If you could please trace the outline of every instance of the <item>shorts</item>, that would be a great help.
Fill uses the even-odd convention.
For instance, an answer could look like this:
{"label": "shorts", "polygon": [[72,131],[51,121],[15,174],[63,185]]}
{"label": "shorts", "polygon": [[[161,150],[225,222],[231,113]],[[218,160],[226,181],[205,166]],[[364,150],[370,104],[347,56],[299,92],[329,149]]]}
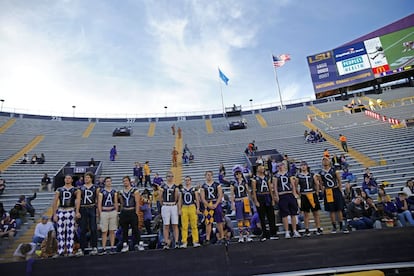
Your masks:
{"label": "shorts", "polygon": [[314,192],[309,195],[309,196],[313,197],[314,205],[314,207],[311,203],[307,195],[305,194],[301,194],[301,208],[300,206],[301,211],[306,212],[312,212],[316,211],[321,210],[320,204],[318,198],[318,197],[315,192]]}
{"label": "shorts", "polygon": [[104,232],[110,231],[114,231],[118,229],[118,215],[116,210],[112,210],[114,211],[106,212],[101,212],[101,216],[100,221],[101,231]]}
{"label": "shorts", "polygon": [[328,202],[327,195],[327,191],[325,191],[329,189],[325,189],[324,200],[325,211],[330,212],[334,212],[343,211],[344,207],[344,200],[343,195],[340,189],[338,188],[331,188],[333,195],[333,200],[332,202]]}
{"label": "shorts", "polygon": [[284,217],[297,215],[298,213],[298,204],[296,199],[292,193],[288,193],[288,194],[279,195],[279,212],[282,218]]}
{"label": "shorts", "polygon": [[236,219],[237,221],[250,220],[251,217],[250,212],[246,212],[243,199],[238,201],[235,201],[236,217]]}
{"label": "shorts", "polygon": [[170,206],[166,205],[163,205],[161,208],[161,215],[163,220],[163,224],[166,225],[171,225],[169,224],[178,225],[178,209],[177,205]]}

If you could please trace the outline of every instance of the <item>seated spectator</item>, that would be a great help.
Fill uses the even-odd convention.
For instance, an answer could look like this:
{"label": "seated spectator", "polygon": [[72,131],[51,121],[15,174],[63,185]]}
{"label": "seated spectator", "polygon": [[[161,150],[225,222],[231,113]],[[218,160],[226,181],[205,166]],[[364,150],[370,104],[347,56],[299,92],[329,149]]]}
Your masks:
{"label": "seated spectator", "polygon": [[56,237],[55,231],[54,230],[50,230],[47,234],[46,238],[43,241],[41,245],[41,252],[40,257],[43,258],[57,257],[58,251],[58,243]]}
{"label": "seated spectator", "polygon": [[398,197],[396,197],[395,202],[395,203],[397,207],[398,218],[401,223],[403,226],[407,226],[407,224],[409,224],[414,227],[414,220],[411,213],[408,209],[408,204],[406,200],[407,196],[406,192],[402,192],[402,191],[398,193]]}
{"label": "seated spectator", "polygon": [[305,142],[310,143],[312,143],[317,142],[316,138],[312,135],[310,134],[308,134],[305,138]]}
{"label": "seated spectator", "polygon": [[23,207],[21,203],[16,203],[12,209],[11,208],[10,213],[11,219],[12,219],[16,221],[16,227],[19,228],[20,228],[22,224],[26,224],[27,222],[26,213],[27,215],[27,210]]}
{"label": "seated spectator", "polygon": [[376,181],[376,179],[374,177],[372,172],[369,171],[371,170],[367,167],[364,172],[363,177],[365,180],[365,177],[369,177],[371,180]]}
{"label": "seated spectator", "polygon": [[36,248],[36,244],[32,243],[21,243],[17,248],[14,253],[13,256],[14,256],[16,261],[26,261],[33,258],[35,255]]}
{"label": "seated spectator", "polygon": [[[412,179],[410,179],[406,181],[406,186],[401,190],[407,194],[407,202],[411,208],[408,209],[413,210],[414,208],[414,180]],[[0,193],[1,195],[1,191]]]}
{"label": "seated spectator", "polygon": [[102,189],[105,187],[104,177],[99,177],[98,181],[94,184],[99,188]]}
{"label": "seated spectator", "polygon": [[395,203],[396,202],[393,202],[389,196],[384,197],[385,202],[384,200],[383,202],[384,208],[384,212],[386,216],[393,219],[394,220],[398,221],[398,226],[402,227],[402,225],[398,219],[398,209]]}
{"label": "seated spectator", "polygon": [[190,153],[190,151],[186,143],[183,150],[183,153]]}
{"label": "seated spectator", "polygon": [[32,195],[34,196],[28,197],[26,199],[25,195],[21,195],[19,198],[17,203],[20,203],[26,210],[30,215],[32,217],[34,217],[35,213],[35,210],[31,203],[31,201],[35,199],[37,195],[36,192]]}
{"label": "seated spectator", "polygon": [[391,201],[391,199],[388,194],[387,196],[384,186],[380,186],[378,190],[378,196],[377,201],[380,203],[384,202]]}
{"label": "seated spectator", "polygon": [[343,170],[348,169],[349,167],[349,165],[344,154],[341,154],[340,157],[340,163]]}
{"label": "seated spectator", "polygon": [[230,181],[228,181],[225,177],[224,173],[223,171],[219,173],[218,178],[219,183],[224,185],[228,187],[230,186]]}
{"label": "seated spectator", "polygon": [[92,159],[88,162],[88,166],[91,167],[95,167],[96,166],[96,162],[95,162],[94,158],[90,158]]}
{"label": "seated spectator", "polygon": [[341,179],[344,180],[348,180],[350,182],[356,182],[357,180],[356,176],[354,176],[351,172],[350,173],[348,169],[344,169],[341,175]]}
{"label": "seated spectator", "polygon": [[315,138],[315,140],[318,142],[323,142],[327,140],[323,137],[323,135],[318,128],[316,131]]}
{"label": "seated spectator", "polygon": [[27,164],[28,162],[28,158],[27,154],[24,154],[24,155],[20,163],[21,164]]}
{"label": "seated spectator", "polygon": [[0,194],[1,196],[4,192],[6,187],[6,181],[2,178],[0,176]]}
{"label": "seated spectator", "polygon": [[47,236],[49,231],[53,231],[54,229],[53,223],[48,221],[48,216],[42,216],[41,222],[37,224],[35,229],[33,239],[32,238],[33,243],[38,244],[43,242],[43,241]]}
{"label": "seated spectator", "polygon": [[305,140],[309,134],[307,129],[306,131],[305,129],[304,136]]}
{"label": "seated spectator", "polygon": [[36,154],[34,154],[31,159],[31,162],[29,163],[33,164],[37,164],[38,160],[38,158]]}
{"label": "seated spectator", "polygon": [[162,177],[160,177],[158,173],[154,173],[153,184],[154,185],[160,186],[160,185],[164,182]]}
{"label": "seated spectator", "polygon": [[4,217],[0,222],[0,237],[8,237],[8,239],[12,241],[14,238],[16,234],[16,228],[17,230],[16,221],[13,219],[12,219],[9,213],[5,213]]}
{"label": "seated spectator", "polygon": [[37,163],[40,164],[44,164],[45,162],[45,157],[44,153],[41,153],[40,157],[37,158]]}
{"label": "seated spectator", "polygon": [[194,156],[190,151],[189,158],[189,163],[193,163],[194,161]]}
{"label": "seated spectator", "polygon": [[49,192],[53,191],[52,190],[52,183],[50,178],[46,172],[41,180],[41,185],[39,191],[43,191],[46,187]]}
{"label": "seated spectator", "polygon": [[368,196],[370,195],[377,194],[378,190],[378,185],[376,182],[376,181],[369,177],[365,177],[363,182],[362,185],[362,189]]}
{"label": "seated spectator", "polygon": [[349,220],[349,225],[357,230],[365,229],[369,229],[373,228],[373,224],[372,220],[368,217],[367,216],[365,212],[365,206],[363,205],[361,197],[357,197],[348,205],[347,212],[347,216],[350,221]]}
{"label": "seated spectator", "polygon": [[344,198],[346,206],[347,206],[352,202],[356,195],[355,191],[354,190],[349,182],[350,181],[345,181],[345,187],[343,192],[344,196]]}
{"label": "seated spectator", "polygon": [[183,164],[188,164],[189,162],[189,157],[188,152],[183,152],[182,156],[182,160]]}

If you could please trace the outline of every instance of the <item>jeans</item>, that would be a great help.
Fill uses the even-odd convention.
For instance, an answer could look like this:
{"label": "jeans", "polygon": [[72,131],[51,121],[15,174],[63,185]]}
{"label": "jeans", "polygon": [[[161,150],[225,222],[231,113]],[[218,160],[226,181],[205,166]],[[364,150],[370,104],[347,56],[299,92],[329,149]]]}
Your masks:
{"label": "jeans", "polygon": [[398,218],[401,223],[403,226],[407,226],[407,222],[412,226],[414,226],[414,220],[410,211],[406,210],[398,214]]}
{"label": "jeans", "polygon": [[349,225],[350,225],[357,230],[368,229],[372,229],[373,227],[373,223],[371,219],[366,217],[361,217],[361,218],[354,220],[349,221]]}

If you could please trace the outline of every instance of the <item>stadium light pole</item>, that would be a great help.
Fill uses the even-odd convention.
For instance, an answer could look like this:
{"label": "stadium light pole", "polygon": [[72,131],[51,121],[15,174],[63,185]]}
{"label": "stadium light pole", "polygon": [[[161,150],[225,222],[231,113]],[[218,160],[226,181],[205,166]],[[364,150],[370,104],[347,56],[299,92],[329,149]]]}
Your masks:
{"label": "stadium light pole", "polygon": [[165,106],[164,105],[165,113],[165,117],[167,117],[167,108],[169,107]]}
{"label": "stadium light pole", "polygon": [[5,100],[4,99],[0,99],[1,103],[1,104],[0,112],[2,112],[3,108],[3,105]]}
{"label": "stadium light pole", "polygon": [[251,109],[253,109],[252,105],[253,99],[249,99],[250,103]]}
{"label": "stadium light pole", "polygon": [[75,117],[75,112],[76,106],[74,105],[72,106],[73,110],[73,117]]}

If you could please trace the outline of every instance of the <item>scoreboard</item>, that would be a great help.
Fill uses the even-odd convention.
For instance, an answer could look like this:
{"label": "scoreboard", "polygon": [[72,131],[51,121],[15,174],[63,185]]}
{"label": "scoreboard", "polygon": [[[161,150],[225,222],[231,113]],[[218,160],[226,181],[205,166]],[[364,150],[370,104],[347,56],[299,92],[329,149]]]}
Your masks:
{"label": "scoreboard", "polygon": [[307,60],[316,97],[321,98],[337,94],[339,88],[348,87],[353,85],[370,81],[381,77],[399,73],[414,69],[414,26],[394,32],[372,38],[313,55],[307,57]]}

